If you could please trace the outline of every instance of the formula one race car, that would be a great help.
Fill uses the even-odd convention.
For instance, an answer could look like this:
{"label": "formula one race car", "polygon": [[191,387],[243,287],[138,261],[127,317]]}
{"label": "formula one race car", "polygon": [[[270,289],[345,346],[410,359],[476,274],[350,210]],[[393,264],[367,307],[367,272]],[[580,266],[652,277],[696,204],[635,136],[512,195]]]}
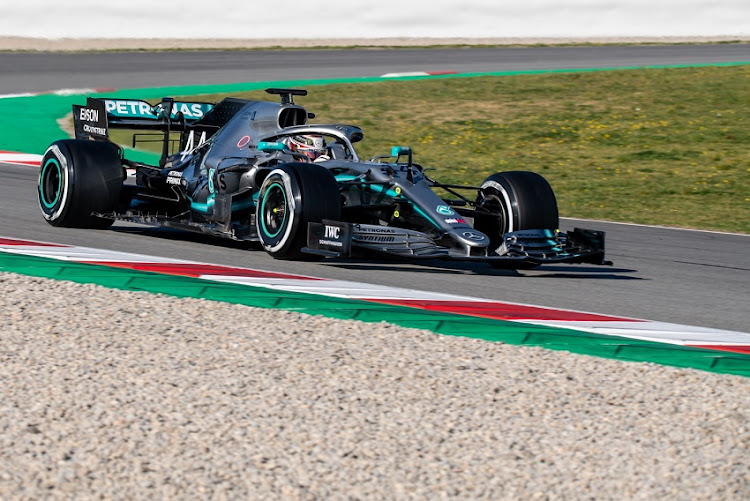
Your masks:
{"label": "formula one race car", "polygon": [[[408,147],[393,147],[390,155],[362,160],[353,146],[364,137],[360,128],[352,125],[307,123],[314,115],[292,101],[308,92],[296,89],[268,89],[267,93],[280,95],[280,103],[226,98],[219,103],[177,102],[167,97],[154,106],[145,101],[88,98],[86,106],[73,106],[76,139],[56,140],[45,153],[39,174],[38,197],[43,216],[53,226],[106,228],[118,220],[180,228],[237,240],[258,241],[273,258],[303,259],[371,254],[401,258],[423,258],[486,262],[501,268],[523,268],[558,262],[604,264],[604,232],[580,229],[567,233],[559,232],[556,198],[548,182],[536,173],[519,171],[492,174],[478,187],[441,184],[427,176]],[[163,151],[157,166],[125,159],[123,149],[109,140],[110,128],[147,130],[133,134],[133,144],[156,137]]]}

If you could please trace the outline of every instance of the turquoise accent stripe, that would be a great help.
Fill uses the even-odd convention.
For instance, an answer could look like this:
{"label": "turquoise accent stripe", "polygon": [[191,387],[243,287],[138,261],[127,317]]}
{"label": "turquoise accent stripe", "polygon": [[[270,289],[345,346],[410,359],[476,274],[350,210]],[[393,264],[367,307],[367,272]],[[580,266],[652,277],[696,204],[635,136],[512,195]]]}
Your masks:
{"label": "turquoise accent stripe", "polygon": [[[391,188],[386,189],[383,185],[374,184],[370,184],[366,186],[373,191],[376,191],[381,193],[385,190],[385,194],[390,197],[395,198],[399,196],[399,194]],[[351,181],[357,179],[357,176],[347,175],[340,174],[335,176],[336,181],[341,182]]]}
{"label": "turquoise accent stripe", "polygon": [[284,228],[284,224],[287,218],[287,212],[283,213],[283,218],[278,230],[274,232],[270,232],[266,226],[265,215],[266,198],[271,189],[275,187],[279,189],[284,200],[284,205],[287,209],[287,202],[285,189],[280,183],[273,183],[265,190],[264,197],[261,202],[260,211],[260,217],[259,217],[263,231],[270,238],[275,238]]}
{"label": "turquoise accent stripe", "polygon": [[426,213],[420,208],[417,206],[412,204],[415,210],[437,228],[442,230],[441,225],[440,227],[434,219],[433,219]]}
{"label": "turquoise accent stripe", "polygon": [[216,170],[217,169],[211,168],[208,172],[208,189],[211,194],[214,194],[215,190],[214,187],[214,177]]}
{"label": "turquoise accent stripe", "polygon": [[[189,196],[188,199],[190,202],[190,208],[198,212],[207,213],[215,204],[215,194],[210,194],[206,203],[193,202]],[[232,203],[232,211],[247,209],[255,206],[255,201],[257,198],[257,193],[254,193],[252,197],[244,200],[236,201]]]}
{"label": "turquoise accent stripe", "polygon": [[190,202],[190,208],[198,212],[208,213],[210,208],[212,208],[215,203],[215,194],[211,193],[208,197],[206,203],[194,202],[189,196],[188,199]]}
{"label": "turquoise accent stripe", "polygon": [[[49,158],[46,163],[42,166],[42,170],[39,177],[39,188],[40,198],[45,207],[52,209],[58,201],[60,197],[62,189],[62,171],[59,162],[54,158]],[[47,197],[44,192],[43,185],[45,181],[47,170],[50,164],[54,164],[57,171],[58,181],[57,188],[54,199],[50,202],[48,202]]]}
{"label": "turquoise accent stripe", "polygon": [[[412,205],[417,212],[419,214],[428,221],[434,226],[442,231],[442,227],[432,218],[420,208],[412,203]],[[356,179],[357,177],[351,175],[341,174],[334,177],[339,182],[350,181]],[[374,191],[378,191],[382,193],[384,189],[384,186],[378,185],[368,185],[368,187]],[[399,196],[393,189],[388,189],[385,195],[395,198]]]}
{"label": "turquoise accent stripe", "polygon": [[255,206],[255,199],[257,199],[257,193],[258,192],[254,193],[252,198],[248,198],[244,200],[236,201],[232,203],[232,211],[247,209]]}

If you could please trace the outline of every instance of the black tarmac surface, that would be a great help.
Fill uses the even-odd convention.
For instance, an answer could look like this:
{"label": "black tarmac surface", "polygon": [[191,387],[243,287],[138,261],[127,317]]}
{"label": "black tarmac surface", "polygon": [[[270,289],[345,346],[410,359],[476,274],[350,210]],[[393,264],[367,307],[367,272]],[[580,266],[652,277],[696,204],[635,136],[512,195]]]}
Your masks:
{"label": "black tarmac surface", "polygon": [[228,241],[201,235],[121,223],[104,231],[57,228],[48,225],[42,218],[36,198],[36,168],[0,164],[0,236],[39,240],[252,268],[486,298],[500,301],[525,303],[732,330],[750,333],[750,235],[736,235],[563,219],[560,229],[569,230],[577,226],[605,230],[607,234],[607,257],[615,263],[612,267],[557,265],[522,271],[495,270],[489,266],[431,261],[425,264],[381,261],[324,261],[320,263],[291,262],[274,260],[255,245]]}
{"label": "black tarmac surface", "polygon": [[627,67],[653,65],[696,64],[750,61],[750,44],[686,45],[546,47],[524,48],[431,49],[310,50],[142,52],[67,53],[22,53],[0,52],[0,93],[39,92],[64,88],[87,88],[98,87],[131,88],[180,85],[195,85],[291,79],[314,79],[379,76],[387,73],[420,71],[433,72],[490,72],[585,68]]}

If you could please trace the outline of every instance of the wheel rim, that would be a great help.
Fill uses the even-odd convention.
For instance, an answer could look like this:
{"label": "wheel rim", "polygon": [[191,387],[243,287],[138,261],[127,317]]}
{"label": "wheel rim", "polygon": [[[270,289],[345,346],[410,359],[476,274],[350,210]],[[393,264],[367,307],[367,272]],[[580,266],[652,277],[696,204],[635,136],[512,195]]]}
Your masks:
{"label": "wheel rim", "polygon": [[492,192],[483,192],[483,198],[481,202],[481,207],[486,209],[491,212],[499,214],[498,224],[496,230],[500,236],[508,229],[508,223],[509,215],[500,195]]}
{"label": "wheel rim", "polygon": [[41,200],[44,206],[51,210],[58,202],[62,191],[62,173],[60,165],[57,160],[50,158],[44,165],[40,177],[40,183],[39,187]]}
{"label": "wheel rim", "polygon": [[268,188],[265,192],[262,200],[261,209],[261,224],[264,234],[271,238],[277,237],[284,229],[287,218],[287,212],[288,206],[285,191],[281,184],[274,182]]}

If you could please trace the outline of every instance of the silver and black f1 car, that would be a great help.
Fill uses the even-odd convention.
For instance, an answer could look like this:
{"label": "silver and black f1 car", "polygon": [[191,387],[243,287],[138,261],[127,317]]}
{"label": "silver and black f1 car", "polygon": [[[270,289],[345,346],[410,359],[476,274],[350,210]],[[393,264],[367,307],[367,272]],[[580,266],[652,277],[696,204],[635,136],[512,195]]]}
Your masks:
{"label": "silver and black f1 car", "polygon": [[[259,241],[272,257],[284,259],[370,255],[486,262],[501,268],[526,268],[548,263],[611,264],[604,260],[604,232],[580,229],[565,233],[558,231],[558,211],[554,191],[543,177],[531,172],[519,171],[495,173],[477,187],[440,184],[426,175],[408,147],[394,147],[389,155],[363,160],[353,146],[364,137],[360,128],[352,125],[307,123],[315,115],[294,103],[294,97],[308,94],[299,89],[268,89],[267,93],[280,95],[280,103],[226,98],[219,103],[179,102],[167,97],[154,106],[145,101],[89,98],[85,106],[73,106],[76,139],[56,140],[45,153],[39,173],[38,198],[43,217],[54,226],[105,228],[120,220],[185,229],[237,240]],[[125,159],[123,149],[109,140],[110,128],[134,129],[133,142],[158,140],[163,151],[157,166]]]}

